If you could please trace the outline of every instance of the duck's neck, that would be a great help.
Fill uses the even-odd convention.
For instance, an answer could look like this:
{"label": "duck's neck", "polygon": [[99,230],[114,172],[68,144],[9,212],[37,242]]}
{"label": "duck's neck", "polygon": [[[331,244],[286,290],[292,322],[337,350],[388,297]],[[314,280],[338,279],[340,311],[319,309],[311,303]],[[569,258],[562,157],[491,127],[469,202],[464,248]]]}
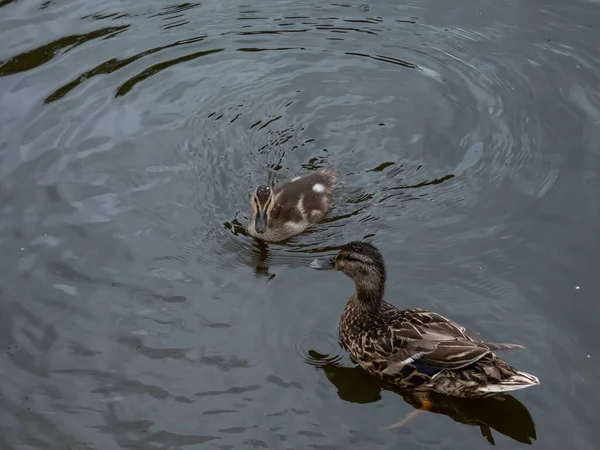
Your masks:
{"label": "duck's neck", "polygon": [[356,295],[355,297],[358,303],[367,308],[373,310],[377,310],[380,308],[382,300],[384,296],[385,288],[385,279],[376,279],[372,280],[359,280],[355,282]]}

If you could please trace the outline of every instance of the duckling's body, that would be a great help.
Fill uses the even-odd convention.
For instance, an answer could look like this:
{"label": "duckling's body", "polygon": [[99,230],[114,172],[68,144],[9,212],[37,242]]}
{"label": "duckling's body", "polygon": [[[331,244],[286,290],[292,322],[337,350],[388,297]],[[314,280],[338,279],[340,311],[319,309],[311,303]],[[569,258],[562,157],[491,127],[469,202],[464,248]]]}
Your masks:
{"label": "duckling's body", "polygon": [[333,190],[340,179],[339,172],[327,169],[321,169],[304,176],[295,178],[290,181],[276,186],[272,188],[267,186],[258,186],[251,200],[254,212],[247,229],[251,236],[267,241],[281,241],[301,233],[313,224],[321,220],[329,210],[329,203]]}
{"label": "duckling's body", "polygon": [[347,304],[342,315],[339,328],[341,343],[350,354],[352,360],[369,373],[380,376],[385,382],[398,387],[433,391],[462,398],[486,397],[539,384],[539,380],[535,376],[518,371],[495,355],[493,351],[524,348],[516,344],[487,343],[468,333],[464,327],[436,313],[420,309],[399,309],[383,300],[386,276],[385,264],[379,251],[373,245],[363,242],[353,242],[344,246],[335,258],[328,260],[316,260],[310,265],[314,268],[329,268],[341,270],[355,281],[356,291]]}

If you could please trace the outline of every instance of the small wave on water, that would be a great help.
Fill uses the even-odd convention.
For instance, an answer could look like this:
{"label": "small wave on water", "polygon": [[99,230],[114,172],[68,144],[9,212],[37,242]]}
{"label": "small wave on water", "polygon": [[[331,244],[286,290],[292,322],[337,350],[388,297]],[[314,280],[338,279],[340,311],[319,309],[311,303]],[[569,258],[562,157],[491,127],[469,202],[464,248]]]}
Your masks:
{"label": "small wave on water", "polygon": [[307,364],[320,368],[326,365],[335,365],[339,366],[348,365],[352,365],[349,359],[342,351],[336,337],[325,333],[312,333],[304,336],[297,344],[297,350]]}

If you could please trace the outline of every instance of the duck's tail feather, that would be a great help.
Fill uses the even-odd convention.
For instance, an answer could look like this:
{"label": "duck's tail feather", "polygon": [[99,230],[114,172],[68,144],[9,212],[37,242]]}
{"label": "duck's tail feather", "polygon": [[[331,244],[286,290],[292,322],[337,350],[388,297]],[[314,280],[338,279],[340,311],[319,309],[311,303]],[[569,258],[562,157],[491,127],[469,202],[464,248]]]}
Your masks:
{"label": "duck's tail feather", "polygon": [[490,384],[481,387],[476,390],[479,392],[496,393],[507,392],[522,389],[540,384],[539,380],[536,376],[523,372],[518,371],[509,378],[501,381],[500,383]]}
{"label": "duck's tail feather", "polygon": [[485,342],[484,345],[492,351],[508,350],[519,349],[524,349],[525,347],[521,345],[517,344],[499,343],[493,343]]}

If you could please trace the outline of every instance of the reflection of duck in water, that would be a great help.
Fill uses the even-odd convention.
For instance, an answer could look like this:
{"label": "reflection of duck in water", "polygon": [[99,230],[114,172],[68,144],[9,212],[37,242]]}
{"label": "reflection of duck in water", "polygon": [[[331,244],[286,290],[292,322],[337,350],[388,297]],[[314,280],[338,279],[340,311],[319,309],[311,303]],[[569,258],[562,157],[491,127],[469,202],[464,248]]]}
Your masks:
{"label": "reflection of duck in water", "polygon": [[447,396],[428,391],[401,390],[388,385],[382,385],[379,380],[358,367],[343,367],[337,362],[328,360],[327,355],[321,355],[313,351],[309,351],[311,363],[320,367],[325,373],[330,382],[337,387],[339,397],[346,401],[363,404],[381,400],[381,389],[389,390],[401,395],[403,399],[413,407],[418,408],[425,402],[431,402],[431,412],[445,415],[460,423],[479,427],[483,436],[494,446],[494,440],[491,430],[493,429],[521,443],[531,444],[536,438],[535,424],[527,407],[511,395],[503,394],[489,398],[477,399],[464,399]]}
{"label": "reflection of duck in water", "polygon": [[[386,278],[386,269],[382,255],[374,246],[365,242],[352,242],[345,245],[335,257],[313,261],[310,266],[317,269],[338,269],[354,280],[356,291],[347,304],[340,321],[340,336],[342,345],[350,354],[352,360],[369,373],[379,376],[384,382],[401,389],[413,389],[419,391],[430,391],[462,398],[476,398],[489,397],[539,384],[537,377],[518,371],[495,355],[494,351],[523,348],[515,344],[487,343],[468,333],[464,327],[436,313],[419,309],[400,310],[383,300]],[[422,409],[431,409],[431,402],[423,402]]]}
{"label": "reflection of duck in water", "polygon": [[278,185],[272,188],[268,186],[258,186],[252,197],[251,202],[253,209],[253,215],[247,227],[248,233],[254,237],[267,241],[281,241],[301,233],[313,224],[321,220],[329,210],[329,202],[334,188],[340,180],[340,176],[338,172],[326,169],[321,169],[304,176],[294,178],[289,182]]}

